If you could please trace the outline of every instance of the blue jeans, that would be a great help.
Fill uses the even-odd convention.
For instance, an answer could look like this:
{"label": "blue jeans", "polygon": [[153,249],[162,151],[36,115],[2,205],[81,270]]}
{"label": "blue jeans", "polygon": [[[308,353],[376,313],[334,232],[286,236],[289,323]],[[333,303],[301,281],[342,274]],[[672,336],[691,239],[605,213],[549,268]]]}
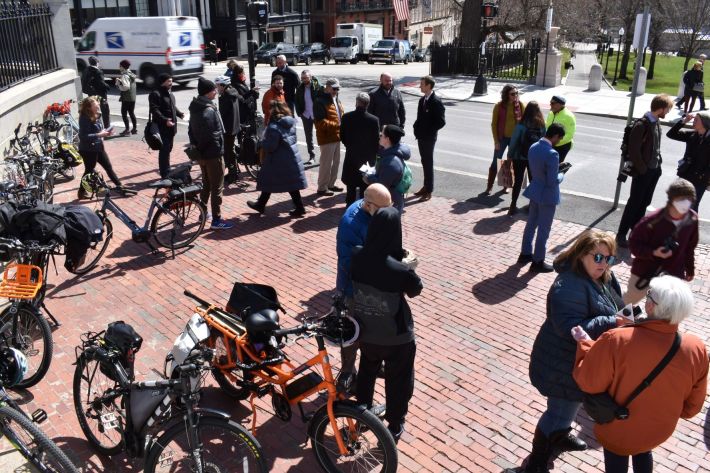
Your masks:
{"label": "blue jeans", "polygon": [[[530,200],[528,219],[524,231],[521,249],[521,254],[526,255],[533,255],[533,262],[544,262],[546,251],[546,243],[548,239],[556,208],[555,204],[539,204]],[[535,247],[533,252],[533,239],[537,229],[537,237],[535,241]]]}
{"label": "blue jeans", "polygon": [[[606,473],[626,473],[628,470],[629,456],[618,455],[604,448],[605,470]],[[634,473],[652,473],[653,469],[653,462],[652,451],[637,454],[632,456],[632,464]]]}
{"label": "blue jeans", "polygon": [[490,167],[492,169],[497,173],[498,169],[497,164],[498,159],[504,159],[504,154],[506,150],[510,143],[511,138],[503,138],[499,139],[500,146],[498,150],[494,151],[493,159],[492,163]]}
{"label": "blue jeans", "polygon": [[572,401],[560,398],[547,397],[547,409],[542,415],[538,422],[537,426],[547,438],[551,433],[570,428],[574,420],[581,405],[581,402]]}

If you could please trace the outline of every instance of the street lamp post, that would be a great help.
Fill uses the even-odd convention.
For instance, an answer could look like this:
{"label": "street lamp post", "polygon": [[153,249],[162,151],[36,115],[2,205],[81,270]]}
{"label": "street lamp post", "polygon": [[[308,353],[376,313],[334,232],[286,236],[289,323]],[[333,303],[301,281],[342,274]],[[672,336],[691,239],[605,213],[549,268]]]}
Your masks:
{"label": "street lamp post", "polygon": [[612,87],[617,85],[617,76],[618,72],[619,58],[621,50],[621,44],[625,31],[623,27],[619,29],[619,40],[617,54],[617,58],[616,62],[614,78],[612,83]]}
{"label": "street lamp post", "polygon": [[611,42],[609,41],[607,44],[607,56],[605,68],[604,75],[607,75],[608,73],[608,67],[610,55],[612,54]]}

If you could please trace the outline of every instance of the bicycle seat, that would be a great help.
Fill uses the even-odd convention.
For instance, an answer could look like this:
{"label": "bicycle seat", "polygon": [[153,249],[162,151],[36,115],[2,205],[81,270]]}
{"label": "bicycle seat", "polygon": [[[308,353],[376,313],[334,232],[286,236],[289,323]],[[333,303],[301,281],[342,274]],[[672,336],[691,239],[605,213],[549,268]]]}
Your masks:
{"label": "bicycle seat", "polygon": [[278,315],[274,310],[268,309],[264,309],[248,315],[244,323],[248,333],[254,335],[272,331],[280,328]]}
{"label": "bicycle seat", "polygon": [[149,184],[148,183],[148,188],[169,188],[173,186],[173,181],[169,179],[161,179],[161,180],[153,182]]}

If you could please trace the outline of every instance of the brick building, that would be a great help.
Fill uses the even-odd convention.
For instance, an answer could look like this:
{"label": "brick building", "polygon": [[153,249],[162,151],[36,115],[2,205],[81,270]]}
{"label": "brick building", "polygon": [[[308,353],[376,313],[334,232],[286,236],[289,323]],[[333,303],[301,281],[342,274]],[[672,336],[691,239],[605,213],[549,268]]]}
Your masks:
{"label": "brick building", "polygon": [[449,0],[415,0],[410,2],[410,41],[423,48],[434,42],[444,44],[452,42],[458,35],[461,19],[462,10],[456,3]]}
{"label": "brick building", "polygon": [[345,23],[371,23],[383,25],[383,35],[404,39],[408,38],[408,30],[409,26],[407,21],[397,21],[391,0],[311,0],[312,4],[311,14],[312,36],[313,41],[326,42],[335,35],[336,24]]}

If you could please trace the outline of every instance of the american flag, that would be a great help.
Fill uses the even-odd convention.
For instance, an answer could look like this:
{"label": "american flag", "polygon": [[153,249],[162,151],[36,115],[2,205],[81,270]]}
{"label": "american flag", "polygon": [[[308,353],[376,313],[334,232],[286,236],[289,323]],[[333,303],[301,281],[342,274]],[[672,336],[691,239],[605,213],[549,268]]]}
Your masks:
{"label": "american flag", "polygon": [[397,21],[402,21],[409,20],[409,11],[408,0],[393,0],[393,4]]}

